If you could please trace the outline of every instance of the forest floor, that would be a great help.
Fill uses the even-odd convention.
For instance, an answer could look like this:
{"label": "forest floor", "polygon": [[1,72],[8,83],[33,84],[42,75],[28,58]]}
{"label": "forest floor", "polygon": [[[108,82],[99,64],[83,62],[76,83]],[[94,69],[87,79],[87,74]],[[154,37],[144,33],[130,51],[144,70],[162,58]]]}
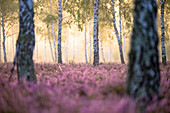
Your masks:
{"label": "forest floor", "polygon": [[[1,63],[0,66],[0,113],[136,113],[138,107],[138,103],[131,98],[127,96],[126,91],[126,85],[127,65],[115,64],[101,64],[97,67],[94,67],[90,64],[64,64],[60,65],[56,64],[47,64],[35,63],[35,71],[37,78],[37,84],[25,82],[18,84],[17,79],[17,73],[15,69],[12,79],[10,83],[8,83],[8,79],[12,65],[12,63]],[[170,61],[165,68],[161,63],[160,67],[161,71],[161,92],[162,96],[161,100],[153,99],[146,109],[146,113],[170,113]]]}

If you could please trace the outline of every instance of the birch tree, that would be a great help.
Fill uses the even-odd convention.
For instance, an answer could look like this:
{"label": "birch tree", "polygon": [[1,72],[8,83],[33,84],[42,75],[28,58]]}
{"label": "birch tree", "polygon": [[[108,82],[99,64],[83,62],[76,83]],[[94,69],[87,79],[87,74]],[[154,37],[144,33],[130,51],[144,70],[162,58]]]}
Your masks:
{"label": "birch tree", "polygon": [[18,8],[16,7],[18,3],[18,1],[10,0],[0,0],[0,6],[1,20],[0,25],[2,25],[3,42],[2,44],[3,46],[3,57],[5,62],[7,62],[7,58],[6,47],[5,45],[7,37],[12,36],[11,29],[14,24],[15,24],[17,19],[18,19],[18,15],[16,15],[16,11],[18,14]]}
{"label": "birch tree", "polygon": [[152,96],[155,95],[160,96],[160,73],[159,64],[158,59],[159,61],[158,54],[158,50],[157,45],[158,47],[158,43],[157,24],[156,26],[157,20],[157,7],[156,0],[135,0],[134,19],[133,31],[131,39],[131,46],[129,56],[128,72],[127,81],[127,93],[132,96],[138,100],[140,100],[146,98],[152,99]]}
{"label": "birch tree", "polygon": [[[54,24],[52,19],[51,24],[51,26],[53,39],[54,50],[55,58],[54,56],[54,61],[57,62],[57,54],[56,41],[54,29]],[[52,16],[52,5],[51,0],[50,1],[51,14]]]}
{"label": "birch tree", "polygon": [[47,49],[46,40],[47,40],[45,36],[45,42],[44,43],[45,47],[44,45],[45,53],[45,58],[44,60],[46,63],[47,59],[47,52],[46,47]]}
{"label": "birch tree", "polygon": [[166,64],[166,57],[165,44],[165,31],[164,27],[165,29],[164,24],[164,5],[166,1],[167,0],[160,0],[161,8],[161,44],[162,58],[162,62],[165,66]]}
{"label": "birch tree", "polygon": [[49,26],[50,25],[47,25],[48,33],[48,39],[50,46],[51,56],[53,61],[55,61],[53,53],[52,46],[50,38],[50,34],[49,29],[50,31]]}
{"label": "birch tree", "polygon": [[17,67],[18,77],[18,81],[21,82],[24,77],[27,81],[28,81],[36,83],[37,80],[35,75],[34,68],[34,63],[32,58],[33,56],[33,52],[35,45],[35,41],[34,24],[34,19],[33,21],[34,16],[33,5],[33,1],[31,0],[20,0],[19,3],[20,10],[19,11],[19,24],[20,22],[19,31],[19,35],[16,46],[16,55],[14,59],[12,71],[11,69],[11,75],[9,79],[10,81],[15,64],[16,61],[15,60],[17,60]]}
{"label": "birch tree", "polygon": [[65,42],[65,55],[66,63],[68,63],[68,41],[67,32],[67,28],[65,34],[65,35],[67,38]]}
{"label": "birch tree", "polygon": [[126,60],[126,45],[125,36],[124,29],[123,27],[123,32],[124,44],[124,57]]}
{"label": "birch tree", "polygon": [[90,46],[90,50],[89,61],[91,64],[92,53],[92,49],[91,36],[91,20],[89,23],[89,36]]}
{"label": "birch tree", "polygon": [[75,60],[75,32],[74,30],[73,42],[73,63]]}
{"label": "birch tree", "polygon": [[85,12],[85,59],[86,63],[88,63],[87,54],[87,45],[86,32],[86,10]]}
{"label": "birch tree", "polygon": [[[62,0],[58,0],[59,9],[58,14],[59,25],[58,26],[58,63],[61,63],[62,65],[62,50],[61,41],[61,37],[62,23],[62,8],[61,4]],[[64,0],[64,1],[65,1],[66,0]]]}
{"label": "birch tree", "polygon": [[62,38],[61,39],[62,26],[62,22],[63,16],[62,15],[62,11],[64,7],[64,5],[67,0],[63,0],[63,7],[62,4],[62,0],[58,0],[59,9],[58,14],[58,22],[59,20],[58,28],[58,63],[61,63],[62,65],[62,49],[61,40]]}
{"label": "birch tree", "polygon": [[116,26],[115,13],[114,4],[114,0],[112,0],[112,11],[113,9],[112,13],[113,17],[113,22],[116,35],[118,43],[120,55],[122,65],[123,64],[125,63],[124,60],[122,48],[121,43],[119,36],[119,34]]}
{"label": "birch tree", "polygon": [[3,46],[4,58],[5,64],[7,62],[6,51],[5,43],[6,39],[5,34],[5,29],[4,20],[4,16],[3,9],[1,7],[1,12],[2,22],[3,36]]}
{"label": "birch tree", "polygon": [[122,25],[121,13],[122,7],[121,9],[121,4],[122,0],[119,0],[119,27],[120,25],[119,29],[120,27],[119,33],[120,31],[120,42],[122,47],[122,31],[121,26],[122,28],[121,24]]}
{"label": "birch tree", "polygon": [[94,54],[93,65],[95,66],[99,65],[99,51],[98,36],[98,14],[99,0],[95,0],[94,7],[94,20],[93,35],[93,44]]}
{"label": "birch tree", "polygon": [[13,54],[12,54],[14,58],[15,45],[14,35],[13,30],[13,25],[12,27],[12,49],[13,53],[12,51]]}
{"label": "birch tree", "polygon": [[100,43],[101,51],[103,62],[105,62],[104,52],[103,48],[103,44],[101,34],[100,32]]}

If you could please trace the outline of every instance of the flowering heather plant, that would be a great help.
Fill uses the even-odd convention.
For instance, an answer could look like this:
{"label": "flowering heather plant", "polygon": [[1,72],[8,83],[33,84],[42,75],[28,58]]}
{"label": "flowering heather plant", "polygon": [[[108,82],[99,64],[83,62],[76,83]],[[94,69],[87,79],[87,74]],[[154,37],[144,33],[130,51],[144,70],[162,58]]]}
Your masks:
{"label": "flowering heather plant", "polygon": [[[10,84],[8,80],[9,75],[12,64],[10,63],[5,64],[1,63],[0,66],[0,113],[136,113],[138,109],[138,103],[134,100],[126,95],[126,84],[127,66],[120,64],[102,64],[97,67],[93,67],[92,65],[88,64],[35,64],[35,71],[37,78],[37,84],[31,83],[24,81],[18,85],[17,77],[16,68]],[[160,100],[154,99],[149,104],[145,111],[148,113],[170,113],[170,62],[168,62],[166,68],[162,65],[160,66],[161,70],[161,91],[162,97]]]}

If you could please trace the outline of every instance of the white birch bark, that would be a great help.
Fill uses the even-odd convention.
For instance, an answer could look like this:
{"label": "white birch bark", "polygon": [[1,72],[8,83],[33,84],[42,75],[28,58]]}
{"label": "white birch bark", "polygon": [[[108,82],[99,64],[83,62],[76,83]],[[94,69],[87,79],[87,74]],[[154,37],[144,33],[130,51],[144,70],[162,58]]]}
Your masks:
{"label": "white birch bark", "polygon": [[165,0],[160,0],[161,8],[161,42],[162,56],[162,62],[165,66],[166,64],[166,57],[165,44],[165,35],[164,22],[164,4]]}
{"label": "white birch bark", "polygon": [[130,51],[129,54],[129,58],[128,62],[129,62],[128,66],[127,83],[127,92],[128,94],[136,99],[136,101],[140,102],[140,111],[141,113],[146,111],[146,107],[151,100],[153,100],[153,97],[158,98],[162,97],[161,96],[160,91],[161,87],[160,83],[160,79],[159,56],[158,45],[159,39],[158,41],[157,26],[157,5],[156,0],[135,0],[134,3],[135,3],[134,12],[134,22],[130,45],[131,45]]}
{"label": "white birch bark", "polygon": [[36,39],[37,49],[36,53],[37,51],[37,62],[38,60],[38,36]]}
{"label": "white birch bark", "polygon": [[93,44],[94,54],[93,65],[95,66],[99,65],[99,52],[98,37],[98,14],[99,0],[95,0],[94,7],[94,20],[93,35]]}
{"label": "white birch bark", "polygon": [[75,59],[75,31],[74,31],[73,44],[73,63]]}
{"label": "white birch bark", "polygon": [[88,63],[87,54],[87,46],[86,33],[86,10],[85,12],[85,59],[86,63]]}
{"label": "white birch bark", "polygon": [[103,61],[104,63],[105,61],[104,52],[103,48],[103,44],[101,36],[101,33],[100,36],[100,44],[101,50]]}
{"label": "white birch bark", "polygon": [[[35,40],[34,23],[34,11],[33,7],[34,5],[32,0],[19,0],[19,21],[20,19],[19,24],[19,36],[17,42],[17,48],[16,52],[17,58],[17,64],[18,80],[20,83],[23,79],[23,77],[28,81],[36,83],[37,80],[36,77],[34,70],[34,64],[32,56],[33,58],[33,52],[35,45]],[[14,59],[14,64],[15,62],[15,57]]]}
{"label": "white birch bark", "polygon": [[45,42],[44,43],[45,47],[44,45],[45,49],[44,47],[45,51],[45,58],[44,62],[48,61],[47,60],[47,53],[46,46],[47,48],[46,43],[46,35],[45,38]]}
{"label": "white birch bark", "polygon": [[66,32],[66,36],[65,49],[65,55],[66,61],[68,64],[68,40],[67,33],[67,29]]}
{"label": "white birch bark", "polygon": [[112,50],[111,43],[108,44],[110,44],[109,49],[110,50],[109,54],[110,64],[112,60]]}
{"label": "white birch bark", "polygon": [[119,36],[118,31],[116,26],[115,13],[114,4],[114,0],[112,0],[112,4],[113,14],[113,22],[116,35],[118,43],[120,55],[122,65],[123,64],[126,63],[124,61],[122,48]]}
{"label": "white birch bark", "polygon": [[[52,34],[53,38],[54,50],[55,58],[54,56],[54,61],[57,62],[57,53],[56,42],[54,30],[54,25],[52,24],[54,24],[52,20],[51,22]],[[51,0],[50,1],[51,14],[52,16],[52,5]]]}
{"label": "white birch bark", "polygon": [[1,10],[2,16],[2,22],[3,34],[3,46],[4,58],[5,64],[7,61],[6,53],[5,42],[5,30],[4,26],[5,28],[4,23],[4,19],[3,10]]}
{"label": "white birch bark", "polygon": [[48,27],[48,39],[49,41],[51,54],[53,62],[55,61],[53,53],[52,46],[50,38],[49,25]]}
{"label": "white birch bark", "polygon": [[90,56],[89,61],[91,64],[92,53],[91,55],[92,51],[91,46],[92,48],[91,39],[91,20],[89,23],[89,35],[90,47],[90,53],[89,58]]}
{"label": "white birch bark", "polygon": [[14,60],[15,52],[15,43],[13,31],[13,25],[12,28],[12,55]]}
{"label": "white birch bark", "polygon": [[122,47],[123,47],[122,42],[122,36],[121,23],[122,23],[121,20],[121,0],[119,0],[119,20],[120,32],[119,30],[120,34],[120,42]]}
{"label": "white birch bark", "polygon": [[123,27],[123,32],[124,44],[124,57],[126,60],[126,48],[125,37],[124,33],[124,29]]}
{"label": "white birch bark", "polygon": [[58,0],[59,7],[58,18],[59,23],[58,28],[58,63],[61,63],[62,65],[62,52],[61,39],[62,25],[62,11],[61,0]]}

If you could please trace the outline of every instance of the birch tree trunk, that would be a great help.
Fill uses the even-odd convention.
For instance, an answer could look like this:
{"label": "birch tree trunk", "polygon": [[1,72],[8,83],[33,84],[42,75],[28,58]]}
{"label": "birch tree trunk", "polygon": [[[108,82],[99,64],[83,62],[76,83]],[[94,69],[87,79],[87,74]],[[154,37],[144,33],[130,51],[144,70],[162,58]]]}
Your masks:
{"label": "birch tree trunk", "polygon": [[65,44],[65,55],[66,61],[68,64],[68,40],[67,33],[67,29],[66,31],[66,36],[67,38]]}
{"label": "birch tree trunk", "polygon": [[111,64],[112,58],[112,49],[111,45],[113,44],[109,43],[110,44],[109,48],[110,52],[109,53],[109,58]]}
{"label": "birch tree trunk", "polygon": [[8,45],[9,39],[9,38],[5,36],[6,40],[5,38],[6,46],[6,53],[8,63],[10,60],[8,56],[9,54],[8,53],[9,49],[8,51],[9,47],[8,49],[9,43]]}
{"label": "birch tree trunk", "polygon": [[86,10],[85,12],[85,59],[86,63],[88,63],[87,54],[87,46],[86,33]]}
{"label": "birch tree trunk", "polygon": [[158,50],[157,45],[158,47],[158,43],[157,24],[156,26],[157,20],[157,5],[156,0],[135,0],[134,18],[134,22],[133,31],[131,39],[131,46],[129,56],[128,72],[127,81],[127,90],[128,94],[134,97],[138,100],[140,100],[146,98],[152,99],[152,96],[157,95],[159,98],[160,94],[160,72],[159,65]]}
{"label": "birch tree trunk", "polygon": [[5,30],[4,21],[4,17],[3,10],[1,10],[2,16],[2,22],[3,36],[3,46],[4,58],[5,64],[7,61],[6,53],[5,42],[6,38],[5,37]]}
{"label": "birch tree trunk", "polygon": [[105,62],[104,51],[103,49],[103,45],[101,35],[100,33],[100,44],[102,56],[104,62]]}
{"label": "birch tree trunk", "polygon": [[52,59],[54,62],[54,57],[53,53],[52,46],[50,38],[50,34],[49,29],[50,31],[49,26],[47,26],[48,28],[48,38],[50,46],[50,48]]}
{"label": "birch tree trunk", "polygon": [[165,66],[166,64],[166,57],[165,44],[165,36],[164,23],[164,1],[166,0],[160,0],[161,8],[161,42],[162,56],[162,62]]}
{"label": "birch tree trunk", "polygon": [[120,32],[120,42],[122,47],[123,47],[122,40],[122,36],[121,23],[122,23],[121,20],[121,0],[119,0],[119,20]]}
{"label": "birch tree trunk", "polygon": [[92,47],[91,40],[91,33],[90,35],[91,31],[91,20],[89,23],[89,35],[90,47],[90,56],[89,61],[91,64],[91,59],[92,57],[91,52],[92,54],[91,45]]}
{"label": "birch tree trunk", "polygon": [[25,77],[27,81],[30,81],[35,83],[37,80],[34,71],[34,63],[32,58],[33,56],[33,52],[35,45],[35,41],[34,24],[34,19],[33,21],[34,16],[33,5],[33,1],[31,0],[20,0],[19,3],[20,8],[19,15],[19,19],[20,27],[19,36],[17,42],[17,51],[16,49],[17,55],[17,66],[18,78],[19,82]]}
{"label": "birch tree trunk", "polygon": [[61,0],[58,0],[59,7],[58,18],[59,22],[58,29],[58,63],[61,63],[62,65],[62,52],[61,39],[62,25],[62,13]]}
{"label": "birch tree trunk", "polygon": [[1,57],[1,25],[0,28],[0,62],[2,62]]}
{"label": "birch tree trunk", "polygon": [[38,61],[38,38],[35,39],[37,39],[36,44],[37,42],[37,63]]}
{"label": "birch tree trunk", "polygon": [[[13,31],[13,25],[12,28],[12,50],[13,52],[12,53],[13,57],[16,55],[14,55],[15,53],[15,44]],[[14,59],[15,58],[13,58],[13,59]]]}
{"label": "birch tree trunk", "polygon": [[99,64],[99,52],[98,37],[98,14],[99,0],[95,0],[94,7],[94,20],[93,35],[93,43],[94,55],[93,64],[94,66],[98,66]]}
{"label": "birch tree trunk", "polygon": [[44,47],[45,51],[45,58],[44,62],[48,61],[47,60],[47,52],[46,48],[47,48],[46,44],[46,40],[47,40],[45,35],[45,43],[44,41],[45,45],[44,43],[45,47],[44,45],[45,49]]}
{"label": "birch tree trunk", "polygon": [[[54,56],[54,61],[57,62],[57,55],[56,42],[55,36],[54,29],[53,21],[51,21],[52,32],[53,38],[54,50],[55,58]],[[51,0],[50,0],[51,14],[52,16],[52,5]]]}
{"label": "birch tree trunk", "polygon": [[[36,58],[38,63],[38,36],[36,39],[36,47],[37,45],[36,52]],[[35,36],[36,34],[36,27],[35,29]]]}
{"label": "birch tree trunk", "polygon": [[118,32],[116,25],[115,16],[114,2],[114,0],[112,0],[112,4],[113,14],[113,22],[116,35],[118,43],[120,55],[122,65],[123,64],[125,63],[124,60],[122,48],[121,43]]}
{"label": "birch tree trunk", "polygon": [[75,59],[75,33],[74,31],[73,43],[73,63]]}
{"label": "birch tree trunk", "polygon": [[124,33],[124,29],[123,27],[123,32],[124,44],[124,57],[126,60],[126,48],[125,37]]}

